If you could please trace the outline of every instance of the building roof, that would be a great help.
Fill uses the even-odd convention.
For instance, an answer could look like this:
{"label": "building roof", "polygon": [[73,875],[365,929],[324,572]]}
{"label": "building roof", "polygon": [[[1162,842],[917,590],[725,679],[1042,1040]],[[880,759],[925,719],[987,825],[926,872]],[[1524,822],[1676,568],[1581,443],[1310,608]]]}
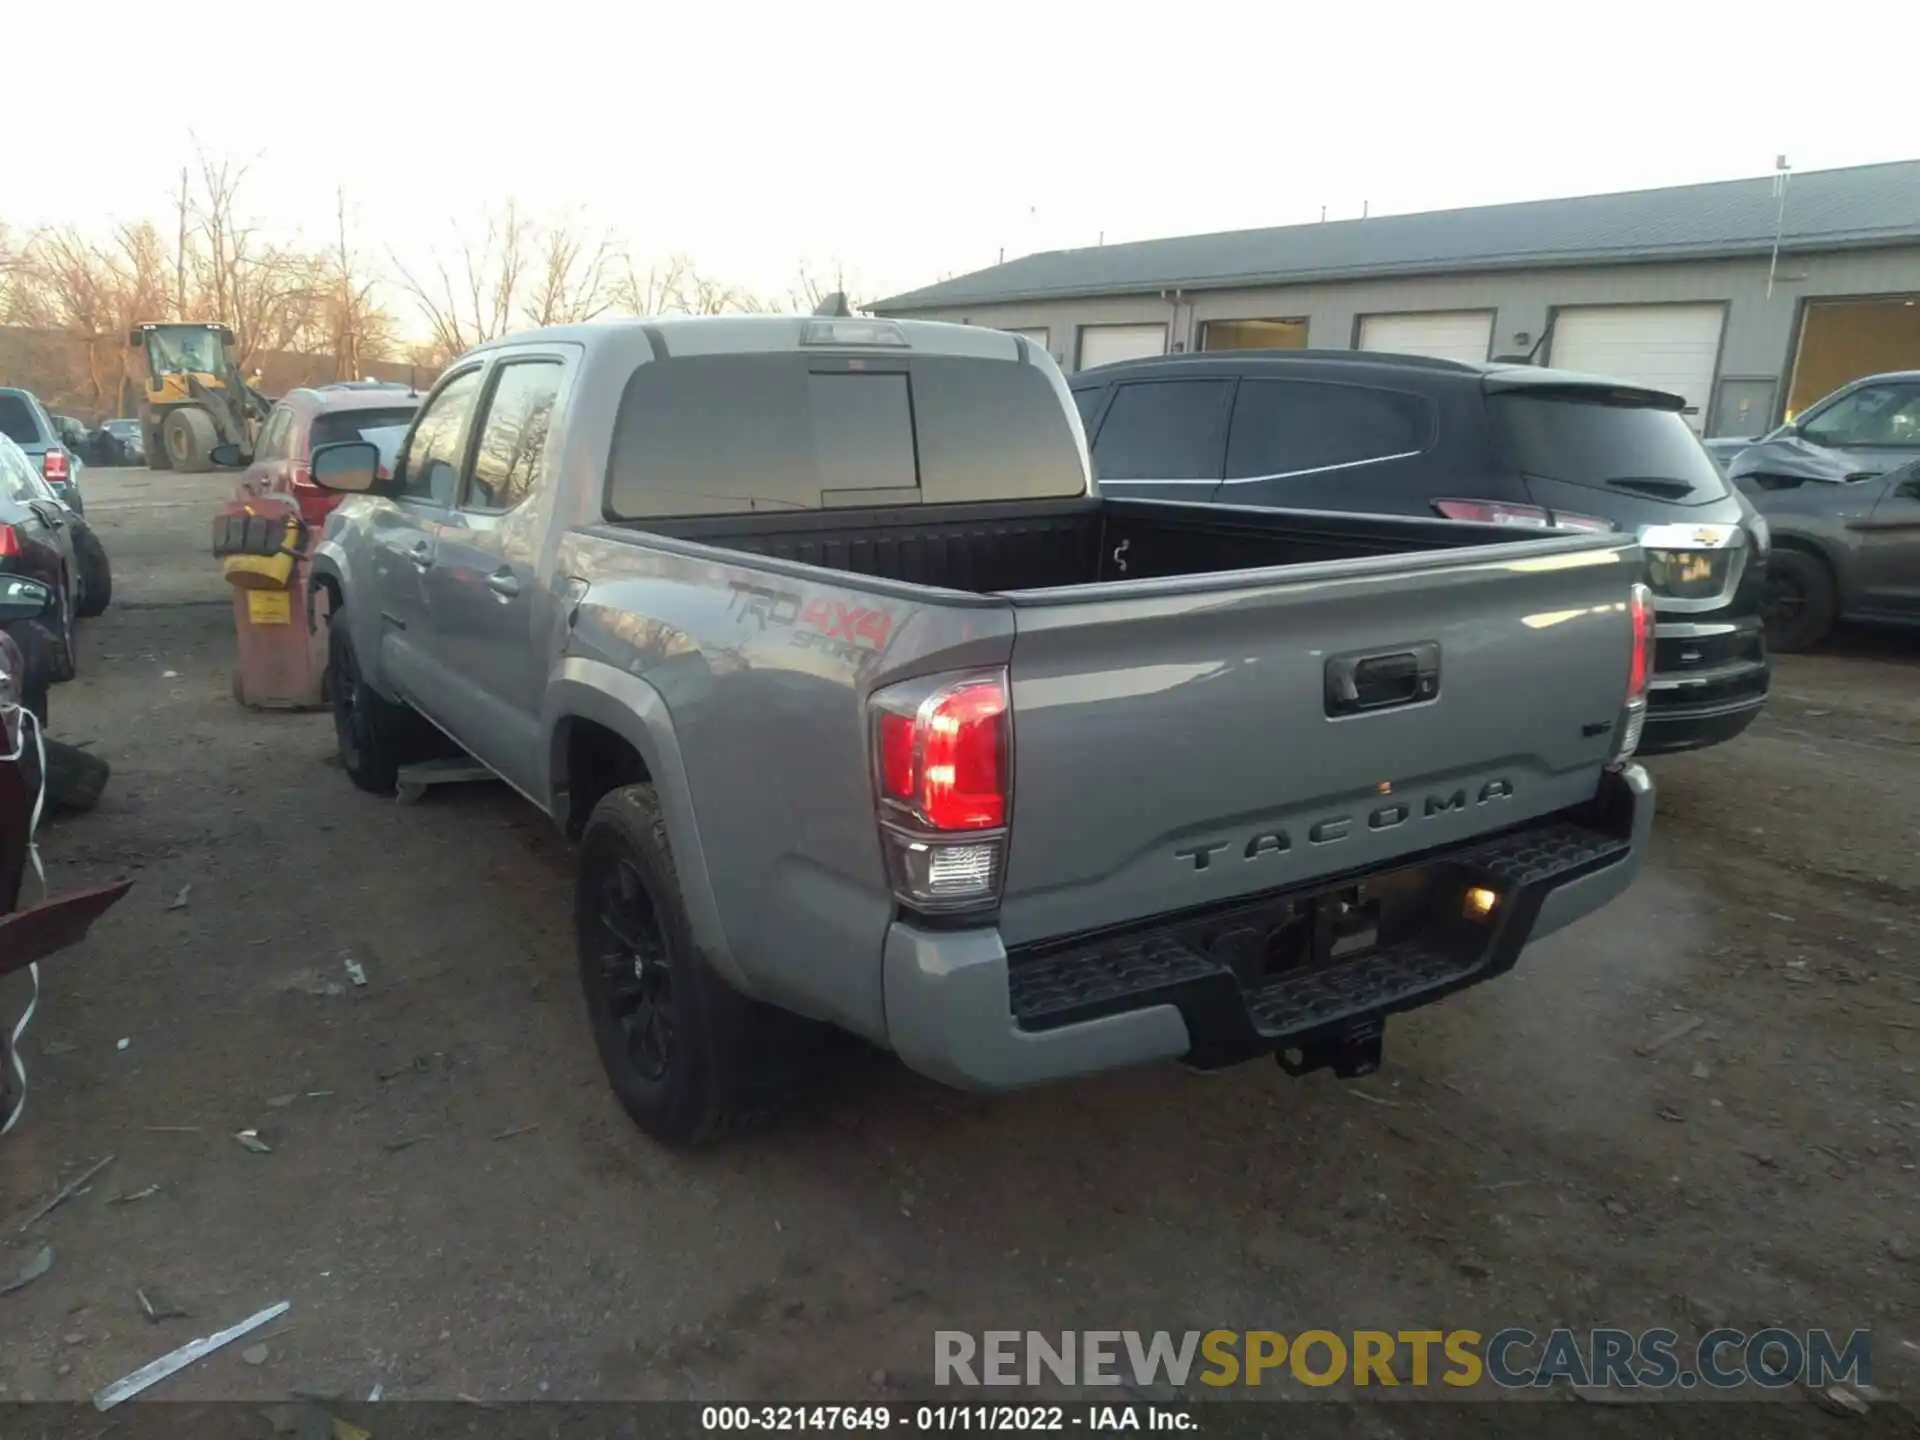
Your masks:
{"label": "building roof", "polygon": [[[1037,253],[879,301],[870,308],[882,314],[940,307],[1120,294],[1286,284],[1376,276],[1740,256],[1769,252],[1781,212],[1773,175],[1755,178],[1630,192],[1218,233]],[[1840,249],[1920,241],[1920,160],[1792,174],[1779,236],[1783,250]]]}

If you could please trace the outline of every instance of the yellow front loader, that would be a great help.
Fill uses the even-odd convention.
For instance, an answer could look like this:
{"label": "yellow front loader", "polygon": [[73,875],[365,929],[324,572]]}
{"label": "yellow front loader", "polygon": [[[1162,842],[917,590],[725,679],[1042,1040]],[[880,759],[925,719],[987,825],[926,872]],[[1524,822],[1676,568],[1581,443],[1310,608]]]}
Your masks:
{"label": "yellow front loader", "polygon": [[198,472],[214,468],[213,449],[226,443],[250,460],[260,428],[272,405],[246,383],[233,360],[233,333],[223,325],[208,323],[145,323],[129,331],[128,346],[144,353],[146,376],[139,407],[145,456],[150,468]]}

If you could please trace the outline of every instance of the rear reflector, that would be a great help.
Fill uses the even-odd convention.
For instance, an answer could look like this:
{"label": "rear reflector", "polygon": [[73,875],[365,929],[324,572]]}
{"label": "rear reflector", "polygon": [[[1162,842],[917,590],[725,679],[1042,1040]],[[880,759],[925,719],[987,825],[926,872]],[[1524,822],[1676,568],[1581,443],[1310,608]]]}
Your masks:
{"label": "rear reflector", "polygon": [[15,530],[11,525],[0,524],[0,558],[17,557],[21,552],[20,542]]}

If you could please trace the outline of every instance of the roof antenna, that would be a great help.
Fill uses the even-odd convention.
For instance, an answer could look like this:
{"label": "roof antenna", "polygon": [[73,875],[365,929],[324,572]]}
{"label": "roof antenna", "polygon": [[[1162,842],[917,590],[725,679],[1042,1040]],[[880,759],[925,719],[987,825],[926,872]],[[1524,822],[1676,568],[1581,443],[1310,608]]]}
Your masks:
{"label": "roof antenna", "polygon": [[1781,237],[1784,221],[1784,208],[1791,169],[1786,155],[1780,153],[1776,158],[1773,182],[1773,193],[1777,200],[1776,226],[1769,267],[1767,296],[1770,300],[1773,294]]}
{"label": "roof antenna", "polygon": [[845,292],[835,291],[825,296],[813,312],[814,316],[834,318],[852,318]]}

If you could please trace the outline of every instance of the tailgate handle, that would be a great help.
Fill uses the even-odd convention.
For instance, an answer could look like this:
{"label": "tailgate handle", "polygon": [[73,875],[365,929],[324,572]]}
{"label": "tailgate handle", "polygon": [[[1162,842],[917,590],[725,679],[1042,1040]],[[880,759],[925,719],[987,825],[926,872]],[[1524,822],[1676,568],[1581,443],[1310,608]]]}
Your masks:
{"label": "tailgate handle", "polygon": [[1327,660],[1325,708],[1329,717],[1358,714],[1431,700],[1437,696],[1440,676],[1439,645],[1434,642],[1423,642],[1396,650],[1337,656]]}

